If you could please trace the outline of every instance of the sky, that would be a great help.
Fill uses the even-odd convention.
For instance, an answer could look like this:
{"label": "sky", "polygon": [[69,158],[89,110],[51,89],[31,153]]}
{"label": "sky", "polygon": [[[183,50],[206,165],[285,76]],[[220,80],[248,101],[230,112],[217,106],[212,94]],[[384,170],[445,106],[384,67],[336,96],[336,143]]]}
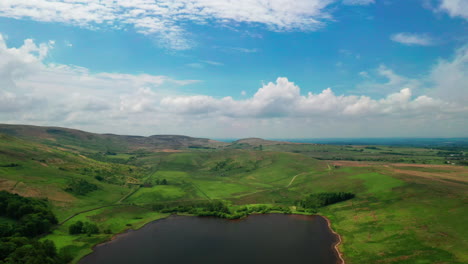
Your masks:
{"label": "sky", "polygon": [[139,135],[174,134],[214,138],[235,138],[252,137],[275,138],[398,137],[468,137],[468,0],[169,0],[1,0],[0,5],[0,123],[71,127],[92,132]]}

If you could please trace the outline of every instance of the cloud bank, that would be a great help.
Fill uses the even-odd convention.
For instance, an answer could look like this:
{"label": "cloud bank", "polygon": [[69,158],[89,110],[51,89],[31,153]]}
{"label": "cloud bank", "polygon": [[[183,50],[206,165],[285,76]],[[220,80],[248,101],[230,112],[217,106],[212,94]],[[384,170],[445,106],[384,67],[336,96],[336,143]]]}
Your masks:
{"label": "cloud bank", "polygon": [[188,38],[183,24],[189,21],[200,24],[214,23],[220,24],[250,23],[264,26],[273,31],[288,31],[295,30],[306,31],[315,30],[323,26],[331,17],[327,10],[328,6],[337,0],[242,0],[230,1],[208,0],[166,0],[162,1],[146,0],[86,0],[37,0],[33,1],[15,0],[9,0],[0,2],[0,16],[19,19],[31,19],[37,21],[63,23],[92,29],[102,27],[124,28],[131,25],[139,32],[146,35],[153,35],[157,36],[161,45],[172,49],[181,50],[190,48],[193,44]]}
{"label": "cloud bank", "polygon": [[[143,134],[168,133],[215,137],[261,136],[266,137],[381,136],[461,136],[467,134],[467,121],[468,113],[466,84],[468,80],[468,47],[460,48],[451,60],[440,60],[424,78],[416,80],[401,76],[382,65],[373,73],[366,73],[366,85],[377,89],[386,88],[387,95],[374,98],[366,95],[338,95],[329,87],[318,93],[306,92],[293,82],[284,77],[263,85],[250,97],[234,98],[229,96],[220,98],[204,95],[183,95],[172,88],[198,82],[194,80],[176,80],[168,77],[144,74],[136,75],[117,73],[91,73],[88,69],[76,66],[43,63],[53,46],[53,42],[38,44],[29,39],[19,48],[8,47],[0,34],[0,122],[69,126],[100,132]],[[378,82],[378,78],[386,78],[386,82]]]}

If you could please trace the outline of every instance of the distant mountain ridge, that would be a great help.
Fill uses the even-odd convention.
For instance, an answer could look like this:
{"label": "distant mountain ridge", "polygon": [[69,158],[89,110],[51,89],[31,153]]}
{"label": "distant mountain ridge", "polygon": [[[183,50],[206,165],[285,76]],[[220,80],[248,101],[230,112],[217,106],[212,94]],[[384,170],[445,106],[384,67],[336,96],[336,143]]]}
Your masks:
{"label": "distant mountain ridge", "polygon": [[47,127],[27,125],[20,125],[0,124],[0,133],[27,140],[54,145],[82,149],[89,149],[97,151],[122,152],[120,151],[153,150],[195,148],[217,148],[229,145],[228,143],[208,139],[177,135],[153,135],[148,137],[140,136],[92,133],[80,130],[60,127]]}
{"label": "distant mountain ridge", "polygon": [[253,138],[248,138],[236,140],[237,141],[232,142],[232,144],[246,144],[248,145],[257,147],[261,145],[264,146],[272,145],[285,144],[310,144],[308,143],[296,143],[284,141],[266,140],[267,139],[257,138],[251,137]]}

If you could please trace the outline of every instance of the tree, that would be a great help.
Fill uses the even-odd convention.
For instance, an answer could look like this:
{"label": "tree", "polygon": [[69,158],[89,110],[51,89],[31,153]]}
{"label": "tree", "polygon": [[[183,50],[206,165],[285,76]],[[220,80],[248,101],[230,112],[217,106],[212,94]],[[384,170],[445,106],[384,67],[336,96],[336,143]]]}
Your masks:
{"label": "tree", "polygon": [[69,230],[69,234],[73,235],[76,234],[81,234],[82,232],[83,226],[83,222],[79,221],[75,222],[74,224],[70,225]]}
{"label": "tree", "polygon": [[91,223],[87,222],[86,222],[83,224],[82,233],[86,233],[88,236],[92,234],[98,234],[99,232],[99,230],[96,224]]}

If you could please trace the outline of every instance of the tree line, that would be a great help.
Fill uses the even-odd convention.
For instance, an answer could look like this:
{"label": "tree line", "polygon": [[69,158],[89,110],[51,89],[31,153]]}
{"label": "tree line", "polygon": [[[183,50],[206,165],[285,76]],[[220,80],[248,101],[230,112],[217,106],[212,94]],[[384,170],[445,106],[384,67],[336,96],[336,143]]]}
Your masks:
{"label": "tree line", "polygon": [[0,216],[11,219],[13,223],[4,222],[0,224],[0,264],[64,264],[69,262],[71,258],[65,254],[57,252],[56,248],[53,242],[49,240],[39,241],[38,236],[50,231],[53,225],[57,224],[57,219],[48,206],[47,201],[38,199],[22,197],[16,194],[12,194],[5,191],[0,191]]}
{"label": "tree line", "polygon": [[69,234],[73,235],[80,234],[86,234],[89,236],[93,234],[97,234],[99,233],[99,229],[96,224],[88,222],[87,222],[78,221],[73,224],[69,226]]}
{"label": "tree line", "polygon": [[158,203],[152,205],[152,210],[164,213],[187,213],[199,216],[212,216],[229,219],[239,219],[248,216],[249,214],[256,213],[263,214],[271,212],[280,212],[289,214],[293,211],[287,206],[283,206],[279,205],[275,206],[260,205],[252,206],[243,206],[236,209],[230,209],[229,206],[222,201],[216,200],[218,201],[210,201],[198,202],[194,201],[180,202]]}
{"label": "tree line", "polygon": [[94,191],[98,189],[98,186],[83,179],[78,179],[74,178],[69,181],[69,182],[66,188],[65,187],[65,191],[78,195],[85,195],[90,192]]}
{"label": "tree line", "polygon": [[298,206],[311,211],[316,212],[317,209],[321,207],[347,200],[354,198],[356,196],[352,193],[346,192],[323,192],[321,193],[317,193],[308,195],[307,197],[297,202]]}

